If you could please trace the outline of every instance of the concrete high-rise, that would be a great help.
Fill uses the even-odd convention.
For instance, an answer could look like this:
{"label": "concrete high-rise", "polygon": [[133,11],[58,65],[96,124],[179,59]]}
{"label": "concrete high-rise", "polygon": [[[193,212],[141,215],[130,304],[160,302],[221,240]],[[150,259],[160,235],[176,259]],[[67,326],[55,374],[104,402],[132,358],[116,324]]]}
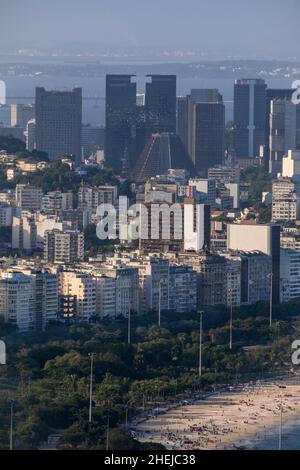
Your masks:
{"label": "concrete high-rise", "polygon": [[177,132],[191,157],[196,169],[197,174],[202,177],[207,177],[208,169],[216,165],[222,165],[224,159],[225,145],[224,141],[225,135],[225,109],[222,96],[217,89],[192,89],[191,94],[184,98],[178,98],[177,103]]}
{"label": "concrete high-rise", "polygon": [[188,149],[188,97],[177,97],[177,101],[176,124],[176,133],[180,138],[186,150]]}
{"label": "concrete high-rise", "polygon": [[44,237],[44,258],[46,262],[62,264],[71,264],[77,261],[82,261],[84,257],[84,237],[83,233],[76,231],[67,231],[63,232],[54,229],[46,231]]}
{"label": "concrete high-rise", "polygon": [[295,104],[288,100],[284,99],[271,100],[270,107],[269,125],[270,129],[269,142],[269,172],[275,174],[282,171],[282,160],[289,150],[296,150],[300,145],[300,106]]}
{"label": "concrete high-rise", "polygon": [[149,129],[152,133],[176,133],[176,75],[147,75],[152,80],[148,83],[146,83],[146,90],[145,103],[147,118]]}
{"label": "concrete high-rise", "polygon": [[276,100],[286,100],[290,101],[293,95],[294,89],[266,89],[266,99],[265,122],[265,137],[264,160],[264,166],[266,171],[269,171],[270,147],[269,148],[270,128],[271,101]]}
{"label": "concrete high-rise", "polygon": [[242,79],[235,82],[234,91],[234,145],[236,157],[239,158],[253,159],[258,157],[260,153],[260,147],[265,145],[265,120],[266,98],[266,84],[264,80],[260,79]]}
{"label": "concrete high-rise", "polygon": [[195,165],[197,174],[202,177],[207,177],[208,169],[214,166],[223,164],[224,160],[224,155],[225,149],[224,145],[225,127],[225,108],[222,102],[204,102],[202,103],[195,103],[193,109],[192,132],[192,146],[191,153],[192,159]]}
{"label": "concrete high-rise", "polygon": [[272,257],[272,270],[270,273],[270,284],[272,274],[273,294],[273,300],[275,303],[279,303],[280,297],[280,232],[281,228],[279,225],[246,223],[239,223],[237,224],[227,224],[227,246],[229,250],[234,250],[250,252],[251,251],[259,251]]}
{"label": "concrete high-rise", "polygon": [[131,157],[127,155],[132,151],[133,132],[135,121],[136,107],[136,84],[133,80],[133,75],[106,75],[106,118],[105,141],[105,158],[108,165],[118,172],[122,172],[122,161]]}
{"label": "concrete high-rise", "polygon": [[98,150],[104,150],[105,135],[105,131],[104,127],[98,126],[92,126],[89,124],[85,125],[82,125],[82,157],[86,158],[90,157],[92,153],[94,153]]}
{"label": "concrete high-rise", "polygon": [[30,277],[18,272],[2,271],[0,274],[0,317],[4,318],[5,322],[10,323],[18,327],[19,332],[24,332],[33,329],[33,313],[32,290],[32,281]]}
{"label": "concrete high-rise", "polygon": [[132,75],[106,75],[106,120],[105,143],[105,158],[108,165],[123,176],[129,176],[130,171],[134,168],[151,134],[176,133],[176,76],[170,75],[151,75],[147,77],[145,100],[137,100],[137,86]]}
{"label": "concrete high-rise", "polygon": [[47,152],[50,161],[61,159],[65,155],[72,155],[76,158],[76,162],[79,164],[81,160],[81,137],[82,115],[82,92],[81,88],[76,88],[72,91],[47,91],[41,87],[36,87],[36,94],[35,102],[36,112],[36,146],[37,150]]}

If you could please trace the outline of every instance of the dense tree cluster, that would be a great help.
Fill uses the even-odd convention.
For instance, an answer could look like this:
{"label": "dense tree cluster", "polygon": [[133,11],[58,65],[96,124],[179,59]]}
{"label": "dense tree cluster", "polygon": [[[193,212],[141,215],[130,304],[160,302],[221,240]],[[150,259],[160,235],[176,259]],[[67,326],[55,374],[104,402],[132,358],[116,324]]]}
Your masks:
{"label": "dense tree cluster", "polygon": [[[199,342],[199,315],[194,312],[184,315],[168,312],[163,312],[161,328],[157,327],[157,313],[151,313],[146,316],[133,316],[131,326],[132,345],[127,344],[127,320],[123,318],[112,320],[104,319],[95,324],[51,324],[46,332],[18,334],[10,325],[0,324],[0,336],[7,342],[8,358],[7,366],[0,366],[0,447],[7,449],[10,417],[10,400],[14,399],[15,446],[21,448],[38,448],[52,432],[62,435],[57,447],[67,449],[103,449],[107,444],[107,430],[109,429],[109,449],[133,449],[142,447],[128,433],[124,427],[126,415],[130,418],[136,414],[156,407],[165,400],[174,400],[196,391],[208,389],[217,385],[277,374],[291,367],[291,342],[300,335],[300,321],[298,317],[300,305],[299,301],[275,308],[273,329],[269,329],[267,305],[234,309],[234,350],[229,351],[229,312],[225,307],[207,309],[204,316],[203,377],[199,381],[198,372]],[[94,366],[93,423],[88,424],[90,352],[95,353]]]}

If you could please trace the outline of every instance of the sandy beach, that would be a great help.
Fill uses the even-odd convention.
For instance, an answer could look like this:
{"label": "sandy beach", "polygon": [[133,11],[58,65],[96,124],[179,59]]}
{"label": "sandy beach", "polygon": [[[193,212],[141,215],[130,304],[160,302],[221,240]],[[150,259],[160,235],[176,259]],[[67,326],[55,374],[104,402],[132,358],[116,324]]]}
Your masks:
{"label": "sandy beach", "polygon": [[282,430],[285,424],[300,418],[300,385],[299,378],[291,378],[282,380],[252,383],[235,387],[229,387],[227,391],[212,394],[199,401],[192,403],[183,402],[175,408],[163,410],[157,416],[144,419],[132,426],[135,436],[139,441],[161,443],[168,449],[196,450],[235,449],[242,448],[253,449],[260,444],[274,433],[279,437],[282,421]]}

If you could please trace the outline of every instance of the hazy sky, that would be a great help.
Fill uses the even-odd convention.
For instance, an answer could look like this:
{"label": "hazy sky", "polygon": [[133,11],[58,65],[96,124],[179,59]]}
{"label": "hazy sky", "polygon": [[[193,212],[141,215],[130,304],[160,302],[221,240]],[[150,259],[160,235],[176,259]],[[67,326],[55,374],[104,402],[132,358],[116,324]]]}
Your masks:
{"label": "hazy sky", "polygon": [[205,51],[215,55],[238,55],[247,58],[275,58],[286,59],[294,57],[300,58],[298,37],[299,29],[300,0],[0,0],[0,50],[27,47],[63,47],[67,45],[87,45],[144,46],[154,46]]}

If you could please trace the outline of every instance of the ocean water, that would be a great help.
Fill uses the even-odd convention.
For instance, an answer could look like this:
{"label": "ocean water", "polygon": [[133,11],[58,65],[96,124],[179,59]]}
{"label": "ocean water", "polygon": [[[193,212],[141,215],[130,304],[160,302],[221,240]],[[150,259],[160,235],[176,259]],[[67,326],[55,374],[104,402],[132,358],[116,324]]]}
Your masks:
{"label": "ocean water", "polygon": [[[35,87],[42,86],[48,89],[64,90],[79,87],[83,87],[83,97],[100,97],[102,100],[83,100],[83,122],[95,125],[104,125],[105,119],[105,76],[93,77],[54,76],[48,75],[42,76],[38,75],[33,77],[23,76],[13,76],[1,77],[6,81],[7,97],[7,104],[18,103],[30,103],[34,101]],[[233,116],[233,100],[234,80],[230,79],[207,78],[203,79],[191,78],[182,78],[178,75],[177,80],[177,96],[183,96],[189,93],[192,88],[218,88],[223,96],[226,108],[226,119],[231,120]],[[290,79],[271,79],[266,81],[270,88],[290,88],[292,84]],[[0,109],[0,122],[9,123],[9,107]],[[137,86],[138,92],[144,92],[145,77],[137,77]],[[28,99],[21,99],[24,97],[28,97]]]}

